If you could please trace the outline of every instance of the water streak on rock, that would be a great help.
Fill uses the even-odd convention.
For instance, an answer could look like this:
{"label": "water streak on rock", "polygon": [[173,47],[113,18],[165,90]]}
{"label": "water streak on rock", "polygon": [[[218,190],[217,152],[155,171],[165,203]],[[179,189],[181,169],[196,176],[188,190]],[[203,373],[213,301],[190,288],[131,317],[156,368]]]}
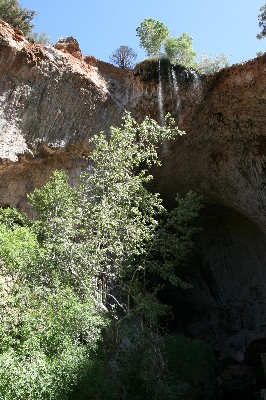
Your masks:
{"label": "water streak on rock", "polygon": [[158,69],[159,75],[158,94],[158,100],[159,114],[161,126],[165,124],[164,104],[163,91],[162,85],[161,68],[161,64],[159,59],[159,65]]}
{"label": "water streak on rock", "polygon": [[174,90],[176,98],[176,107],[177,115],[179,115],[180,109],[180,101],[179,88],[177,79],[176,74],[176,73],[173,67],[171,67],[171,73],[173,85]]}

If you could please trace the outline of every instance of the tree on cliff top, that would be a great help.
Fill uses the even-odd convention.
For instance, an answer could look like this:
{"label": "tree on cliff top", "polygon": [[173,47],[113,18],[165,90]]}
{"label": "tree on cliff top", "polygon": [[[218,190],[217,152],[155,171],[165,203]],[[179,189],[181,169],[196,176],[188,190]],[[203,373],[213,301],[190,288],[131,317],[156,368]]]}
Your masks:
{"label": "tree on cliff top", "polygon": [[164,47],[165,51],[165,54],[173,64],[178,64],[183,65],[188,68],[193,66],[197,53],[193,49],[193,39],[191,35],[187,33],[183,33],[177,38],[172,37],[167,40]]}
{"label": "tree on cliff top", "polygon": [[37,12],[33,10],[30,10],[26,8],[22,8],[17,0],[0,0],[0,19],[10,24],[16,29],[21,30],[28,40],[46,45],[50,45],[51,41],[50,37],[43,32],[40,34],[33,32],[34,25],[32,22],[37,14]]}
{"label": "tree on cliff top", "polygon": [[125,45],[122,45],[112,53],[110,57],[110,61],[115,65],[123,69],[131,69],[135,66],[134,65],[137,55],[132,48],[129,47]]}
{"label": "tree on cliff top", "polygon": [[259,19],[259,27],[262,29],[260,33],[258,35],[257,33],[257,38],[260,39],[264,38],[266,35],[266,4],[265,4],[260,8],[260,12],[261,12],[258,17]]}
{"label": "tree on cliff top", "polygon": [[170,34],[169,28],[161,22],[150,18],[148,19],[144,19],[140,25],[136,30],[138,35],[140,39],[140,46],[145,50],[148,57],[159,57],[161,49]]}
{"label": "tree on cliff top", "polygon": [[0,18],[6,22],[12,25],[14,28],[19,29],[26,35],[30,34],[34,26],[32,23],[32,21],[37,14],[36,11],[21,7],[17,0],[0,0]]}

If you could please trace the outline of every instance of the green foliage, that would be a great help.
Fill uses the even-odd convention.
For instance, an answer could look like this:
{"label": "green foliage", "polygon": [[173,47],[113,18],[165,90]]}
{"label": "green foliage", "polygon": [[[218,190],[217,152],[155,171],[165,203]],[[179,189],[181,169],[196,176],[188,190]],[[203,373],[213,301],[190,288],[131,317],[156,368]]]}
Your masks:
{"label": "green foliage", "polygon": [[32,274],[36,265],[38,265],[41,252],[41,249],[38,242],[36,234],[31,229],[31,223],[25,214],[13,208],[8,209],[0,209],[0,250],[1,270],[1,276],[9,276],[10,279],[15,276],[22,281],[25,279],[29,272]]}
{"label": "green foliage", "polygon": [[207,54],[203,54],[199,62],[196,62],[197,53],[193,49],[193,39],[191,35],[187,33],[183,33],[177,38],[171,36],[170,31],[164,24],[159,21],[156,21],[152,19],[145,19],[137,29],[137,35],[140,39],[140,46],[144,48],[148,57],[162,58],[167,58],[171,63],[175,65],[177,64],[183,66],[188,69],[192,69],[203,74],[211,74],[229,65],[228,61],[229,57],[223,54],[212,57]]}
{"label": "green foliage", "polygon": [[123,69],[131,69],[135,66],[134,65],[137,55],[132,48],[131,48],[127,46],[123,45],[114,51],[110,57],[110,61],[115,65]]}
{"label": "green foliage", "polygon": [[103,133],[92,138],[94,149],[87,172],[81,174],[79,185],[75,188],[70,187],[66,173],[57,171],[44,188],[36,190],[29,198],[39,217],[33,226],[39,239],[43,244],[42,264],[47,266],[41,271],[44,280],[49,281],[55,271],[65,283],[74,282],[81,291],[89,290],[96,302],[98,297],[98,286],[94,284],[100,279],[100,285],[105,287],[101,296],[115,302],[118,307],[126,308],[112,294],[118,285],[121,291],[131,291],[132,282],[124,279],[128,275],[142,275],[146,269],[151,269],[152,262],[151,257],[151,242],[159,240],[156,231],[158,227],[158,218],[166,214],[159,195],[150,193],[145,186],[152,178],[147,169],[153,165],[160,164],[156,149],[160,141],[173,138],[180,132],[174,125],[174,121],[168,118],[168,125],[161,127],[148,117],[139,125],[126,113],[123,126],[119,128],[111,127],[109,138]]}
{"label": "green foliage", "polygon": [[31,223],[25,213],[23,213],[14,208],[5,208],[7,209],[0,208],[0,224],[6,226],[8,229],[17,227],[22,226],[27,226]]}
{"label": "green foliage", "polygon": [[172,37],[167,40],[165,44],[165,54],[169,59],[172,64],[179,64],[185,66],[187,69],[192,67],[196,57],[196,53],[193,49],[193,38],[187,33],[183,33],[177,38]]}
{"label": "green foliage", "polygon": [[[156,150],[162,141],[172,139],[183,132],[179,131],[170,117],[166,115],[166,124],[162,127],[148,117],[139,125],[127,112],[120,128],[111,127],[108,135],[102,133],[93,137],[91,143],[94,150],[86,168],[75,187],[70,186],[67,172],[56,171],[44,187],[33,192],[28,198],[38,217],[31,221],[14,209],[0,211],[0,274],[3,278],[1,287],[0,362],[0,395],[7,400],[34,399],[67,399],[72,393],[84,399],[115,399],[123,389],[124,397],[135,399],[140,395],[132,383],[136,382],[149,399],[157,398],[164,384],[164,360],[158,333],[160,319],[169,309],[158,301],[155,294],[165,281],[178,285],[183,284],[177,276],[177,268],[184,260],[192,245],[192,236],[195,231],[191,223],[200,208],[199,198],[190,192],[185,198],[177,196],[175,209],[168,213],[159,195],[148,190],[146,185],[153,179],[148,169],[161,163]],[[107,315],[113,317],[112,329],[105,335],[109,342],[104,347],[106,356],[101,359],[95,352],[104,327],[108,324]],[[128,380],[135,372],[136,360],[141,360],[141,373]],[[108,376],[109,385],[99,385],[99,378]],[[109,368],[110,360],[114,360],[115,368]]]}
{"label": "green foliage", "polygon": [[22,278],[23,275],[26,274],[30,267],[35,265],[38,260],[40,249],[38,241],[36,236],[29,228],[25,227],[15,227],[11,229],[6,228],[4,225],[0,225],[0,257],[4,263],[8,265],[7,271],[8,275],[12,275],[18,274]]}
{"label": "green foliage", "polygon": [[52,42],[50,37],[44,32],[43,32],[39,34],[35,32],[32,32],[27,35],[27,39],[35,43],[38,43],[43,45],[46,46],[52,45]]}
{"label": "green foliage", "polygon": [[88,362],[89,355],[95,350],[97,342],[101,336],[101,329],[106,325],[106,321],[97,311],[90,297],[80,297],[75,287],[60,283],[60,277],[57,271],[52,272],[48,281],[44,272],[49,266],[46,262],[47,257],[46,249],[43,245],[44,237],[40,239],[34,230],[39,231],[39,223],[35,227],[33,222],[27,226],[28,220],[24,215],[13,209],[1,210],[0,217],[0,274],[1,278],[0,295],[1,302],[0,327],[0,397],[6,400],[67,399],[69,394],[77,383],[79,378]]}
{"label": "green foliage", "polygon": [[28,40],[45,45],[51,45],[51,40],[43,31],[40,35],[33,31],[34,25],[32,22],[35,17],[36,17],[37,13],[36,11],[21,7],[20,3],[16,0],[0,0],[0,18],[11,25],[16,29],[21,30]]}
{"label": "green foliage", "polygon": [[108,363],[108,359],[102,350],[101,358],[94,360],[90,367],[84,373],[83,380],[73,394],[73,400],[94,400],[99,399],[114,400],[120,397],[130,400],[144,399],[149,400],[159,399],[164,400],[201,400],[211,399],[215,386],[215,379],[214,375],[215,365],[214,356],[210,347],[200,340],[194,340],[181,335],[177,335],[162,337],[149,330],[140,333],[133,324],[129,327],[135,331],[135,339],[130,342],[124,338],[124,345],[119,347],[119,352],[112,360],[112,364]]}
{"label": "green foliage", "polygon": [[168,27],[161,22],[150,18],[148,19],[144,19],[140,25],[136,30],[138,35],[140,39],[140,46],[145,50],[148,57],[158,57],[160,53],[161,49],[164,44],[170,33]]}
{"label": "green foliage", "polygon": [[79,377],[83,370],[89,356],[95,347],[100,335],[100,328],[104,326],[104,320],[95,314],[95,309],[92,303],[86,301],[82,302],[70,287],[61,288],[58,284],[51,288],[41,286],[35,287],[27,287],[14,279],[8,289],[3,286],[1,290],[1,303],[0,348],[0,398],[7,400],[16,400],[25,399],[34,400],[67,399],[69,393],[77,382]]}
{"label": "green foliage", "polygon": [[224,54],[211,56],[211,55],[204,53],[203,55],[202,53],[200,60],[196,63],[194,68],[198,73],[203,74],[211,74],[216,72],[223,68],[228,67],[229,65],[229,58],[228,56]]}
{"label": "green foliage", "polygon": [[31,33],[33,26],[32,21],[36,15],[36,11],[31,10],[24,8],[22,8],[17,0],[0,0],[0,18],[6,22],[12,25],[14,28],[22,30],[22,31],[26,36]]}
{"label": "green foliage", "polygon": [[167,213],[160,219],[153,242],[150,245],[149,254],[147,258],[147,264],[149,264],[149,271],[161,278],[165,281],[178,286],[187,287],[190,286],[180,280],[176,273],[178,265],[179,266],[183,263],[192,249],[193,244],[192,239],[193,234],[199,230],[190,223],[196,218],[201,207],[200,200],[202,199],[193,192],[189,192],[186,197],[176,196],[176,204],[174,209]]}
{"label": "green foliage", "polygon": [[140,39],[140,46],[144,48],[148,57],[156,57],[165,56],[174,64],[180,64],[190,69],[196,57],[196,53],[193,49],[193,38],[187,33],[183,33],[178,38],[170,37],[170,30],[162,22],[151,19],[145,19],[137,29],[137,35]]}
{"label": "green foliage", "polygon": [[264,4],[260,9],[260,13],[258,17],[259,21],[259,26],[261,29],[261,31],[258,35],[257,33],[257,38],[260,39],[264,38],[266,35],[266,4]]}

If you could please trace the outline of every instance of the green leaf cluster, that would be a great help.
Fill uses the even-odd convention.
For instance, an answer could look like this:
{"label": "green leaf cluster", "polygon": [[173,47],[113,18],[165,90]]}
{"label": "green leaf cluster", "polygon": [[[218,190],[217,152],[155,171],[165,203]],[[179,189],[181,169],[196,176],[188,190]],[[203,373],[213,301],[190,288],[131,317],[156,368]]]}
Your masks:
{"label": "green leaf cluster", "polygon": [[86,301],[82,302],[72,288],[55,285],[49,288],[41,286],[35,287],[28,287],[13,279],[9,287],[3,285],[1,289],[0,338],[0,397],[6,400],[27,399],[31,400],[42,399],[67,399],[69,394],[77,383],[81,372],[89,357],[95,349],[97,341],[100,336],[100,330],[104,325],[103,319],[95,314],[95,309],[92,303]]}
{"label": "green leaf cluster", "polygon": [[192,36],[187,33],[183,33],[177,38],[171,37],[166,41],[164,49],[166,57],[169,59],[172,64],[179,64],[184,66],[187,68],[191,68],[194,64],[197,53],[193,49],[193,40]]}
{"label": "green leaf cluster", "polygon": [[138,35],[140,39],[140,45],[146,52],[148,57],[158,57],[160,53],[162,47],[166,41],[170,34],[169,28],[160,21],[149,18],[150,19],[144,19],[140,25],[136,30]]}
{"label": "green leaf cluster", "polygon": [[194,68],[198,73],[203,74],[211,74],[216,72],[223,68],[225,68],[229,66],[229,58],[227,55],[223,54],[219,55],[215,55],[213,56],[209,54],[203,53],[200,58],[198,62],[195,64]]}

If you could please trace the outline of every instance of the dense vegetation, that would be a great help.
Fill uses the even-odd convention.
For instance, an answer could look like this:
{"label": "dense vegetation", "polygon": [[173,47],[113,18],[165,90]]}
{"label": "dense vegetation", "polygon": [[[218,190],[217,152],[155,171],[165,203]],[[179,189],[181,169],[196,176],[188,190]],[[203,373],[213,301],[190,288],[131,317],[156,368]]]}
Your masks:
{"label": "dense vegetation", "polygon": [[[186,388],[185,393],[197,393],[197,382],[202,379],[207,382],[212,373],[206,366],[212,364],[212,355],[206,345],[179,337],[168,337],[160,326],[160,318],[168,313],[168,307],[158,301],[157,294],[166,282],[187,287],[178,277],[177,268],[185,259],[192,247],[192,236],[195,230],[191,224],[200,207],[199,198],[191,192],[184,198],[177,196],[175,209],[169,212],[164,208],[160,196],[147,190],[147,185],[151,180],[150,167],[160,164],[157,152],[157,144],[181,134],[170,118],[163,128],[147,117],[140,125],[126,113],[123,126],[119,128],[111,127],[109,135],[102,133],[92,139],[94,151],[76,187],[70,186],[68,175],[62,171],[56,171],[44,187],[35,190],[28,198],[37,215],[33,220],[15,209],[0,209],[1,304],[0,347],[0,397],[6,400],[37,399],[109,399],[120,398],[167,399],[174,398]],[[187,373],[181,367],[185,345],[187,349]],[[194,355],[189,357],[191,346]],[[195,353],[199,364],[194,363]]]}
{"label": "dense vegetation", "polygon": [[150,18],[144,20],[137,29],[137,35],[140,39],[140,45],[145,51],[148,57],[157,58],[168,58],[172,64],[178,64],[184,66],[185,68],[194,70],[200,73],[209,74],[217,71],[229,65],[228,61],[229,57],[223,54],[211,56],[207,54],[203,54],[198,61],[196,61],[197,55],[193,48],[193,39],[190,34],[186,33],[181,34],[178,38],[172,36],[168,27],[161,22]]}
{"label": "dense vegetation", "polygon": [[33,20],[37,14],[36,11],[21,7],[21,6],[17,0],[0,0],[0,18],[11,25],[16,29],[20,29],[29,40],[37,42],[46,45],[51,43],[50,39],[44,32],[39,35],[35,32],[33,30],[34,27]]}

